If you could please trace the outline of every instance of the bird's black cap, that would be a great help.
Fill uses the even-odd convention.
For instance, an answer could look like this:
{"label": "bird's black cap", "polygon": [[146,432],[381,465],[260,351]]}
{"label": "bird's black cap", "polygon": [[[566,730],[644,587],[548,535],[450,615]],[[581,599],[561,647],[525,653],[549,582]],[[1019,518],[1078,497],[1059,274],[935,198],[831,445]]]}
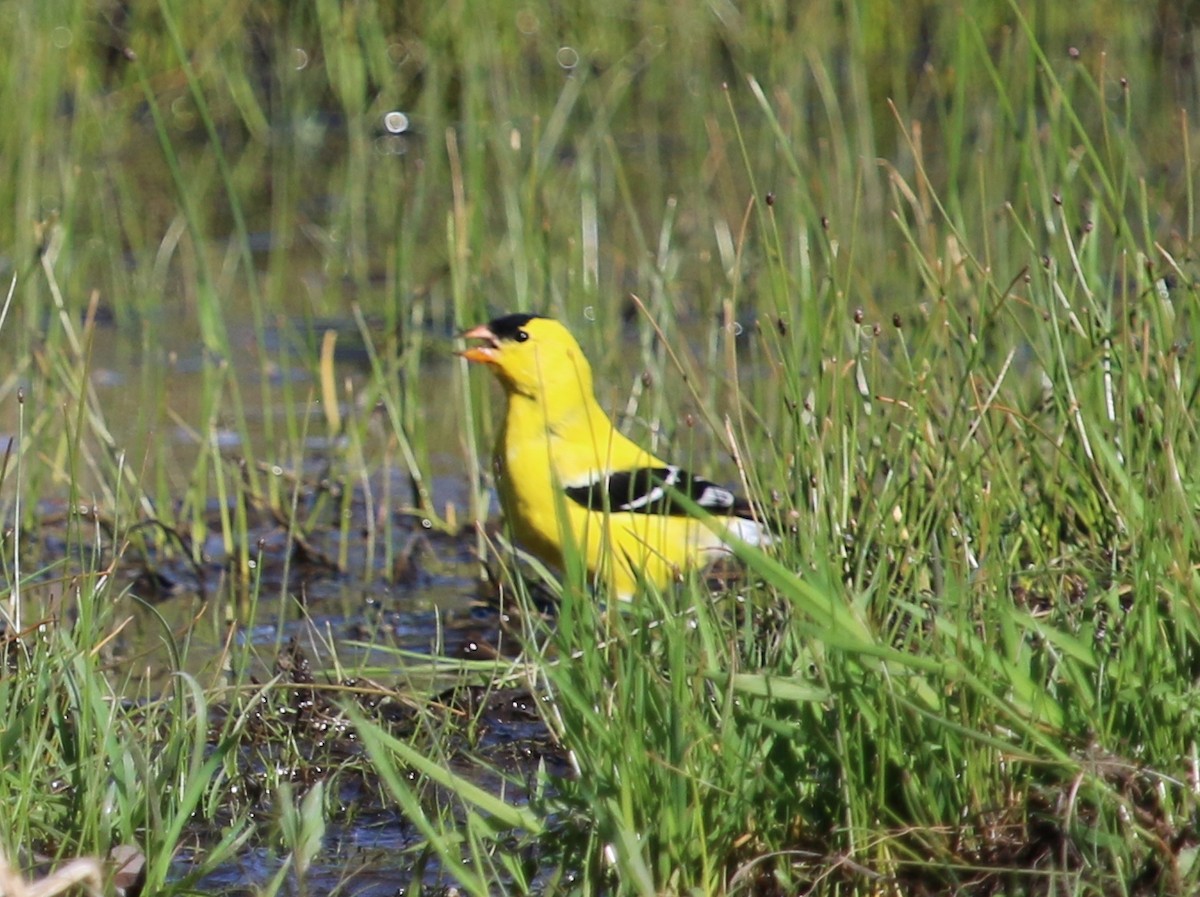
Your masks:
{"label": "bird's black cap", "polygon": [[494,319],[487,325],[489,330],[499,339],[510,340],[518,339],[522,329],[533,319],[544,317],[536,314],[514,313]]}

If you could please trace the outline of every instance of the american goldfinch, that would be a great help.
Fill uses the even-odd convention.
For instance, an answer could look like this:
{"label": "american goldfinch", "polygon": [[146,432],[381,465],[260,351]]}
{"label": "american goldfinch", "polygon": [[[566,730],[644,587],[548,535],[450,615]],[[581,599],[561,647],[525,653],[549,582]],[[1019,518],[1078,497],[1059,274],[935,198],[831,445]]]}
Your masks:
{"label": "american goldfinch", "polygon": [[[460,354],[469,361],[488,366],[506,393],[507,409],[495,448],[494,462],[501,505],[516,542],[549,565],[562,569],[565,551],[579,551],[593,582],[607,586],[619,599],[630,600],[644,581],[661,590],[684,570],[697,567],[727,551],[731,537],[756,545],[771,541],[767,529],[754,519],[751,504],[733,493],[657,458],[618,432],[595,398],[591,368],[574,336],[560,322],[531,314],[510,314],[464,332],[464,339],[481,341]],[[706,523],[688,513],[697,506],[714,518]],[[693,504],[686,509],[675,496],[686,495]]]}

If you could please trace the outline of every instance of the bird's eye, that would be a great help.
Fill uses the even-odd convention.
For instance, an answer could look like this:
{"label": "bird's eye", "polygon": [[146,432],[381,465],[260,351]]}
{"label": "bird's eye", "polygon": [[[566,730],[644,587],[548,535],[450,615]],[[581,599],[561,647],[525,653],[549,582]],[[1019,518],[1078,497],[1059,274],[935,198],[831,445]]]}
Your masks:
{"label": "bird's eye", "polygon": [[517,342],[526,342],[529,338],[529,334],[524,330],[517,330],[515,338]]}

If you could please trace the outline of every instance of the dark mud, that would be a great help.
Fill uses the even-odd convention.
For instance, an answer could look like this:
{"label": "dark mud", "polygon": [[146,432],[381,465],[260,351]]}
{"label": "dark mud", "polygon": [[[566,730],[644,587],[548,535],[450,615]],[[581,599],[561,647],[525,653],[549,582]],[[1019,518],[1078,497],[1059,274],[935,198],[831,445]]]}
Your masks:
{"label": "dark mud", "polygon": [[[531,692],[464,678],[448,662],[444,682],[420,668],[423,658],[492,659],[517,647],[507,616],[475,553],[475,531],[441,532],[420,514],[394,513],[388,523],[394,550],[368,550],[361,527],[310,526],[301,536],[269,509],[256,511],[250,522],[251,563],[247,569],[212,536],[198,552],[182,532],[153,519],[122,529],[94,507],[47,504],[40,509],[39,525],[22,533],[23,555],[42,572],[25,583],[25,602],[40,621],[69,621],[78,614],[78,584],[101,572],[112,581],[104,591],[125,623],[105,647],[104,659],[114,682],[134,681],[141,696],[168,689],[180,655],[185,669],[218,697],[209,708],[211,750],[230,733],[230,718],[248,719],[237,728],[236,765],[240,771],[217,812],[192,823],[175,863],[178,879],[206,894],[250,894],[267,885],[288,855],[280,836],[279,782],[289,782],[295,801],[319,781],[326,787],[327,821],[321,849],[303,884],[291,880],[282,893],[396,895],[420,886],[437,889],[452,885],[434,856],[421,847],[424,838],[387,795],[344,713],[348,701],[401,738],[412,739],[434,730],[437,754],[451,756],[455,774],[513,800],[522,800],[521,783],[539,774],[570,775],[566,757],[550,736]],[[251,835],[234,862],[195,880],[195,861],[231,827],[248,824]],[[220,509],[213,508],[207,531],[220,532]],[[83,528],[96,535],[86,544],[78,536]]]}

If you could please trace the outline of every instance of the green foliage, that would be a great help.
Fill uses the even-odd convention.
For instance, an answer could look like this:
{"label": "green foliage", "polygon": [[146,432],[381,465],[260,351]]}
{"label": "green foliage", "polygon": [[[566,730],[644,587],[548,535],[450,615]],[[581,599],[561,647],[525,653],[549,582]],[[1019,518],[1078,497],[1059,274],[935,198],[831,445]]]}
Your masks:
{"label": "green foliage", "polygon": [[[91,576],[69,582],[61,610],[76,623],[41,619],[26,630],[27,638],[5,640],[5,671],[0,677],[0,747],[6,760],[1,773],[6,823],[0,833],[6,855],[14,858],[34,851],[61,860],[84,854],[105,856],[118,845],[134,844],[146,857],[146,887],[162,889],[169,874],[180,875],[172,866],[184,827],[199,817],[213,817],[227,779],[222,766],[233,740],[223,735],[210,747],[207,711],[208,697],[194,680],[180,672],[173,687],[160,696],[121,695],[105,669],[113,624],[112,613],[101,608],[116,599],[107,577]],[[245,840],[245,821],[239,819],[217,838],[192,872],[198,877],[228,861]]]}
{"label": "green foliage", "polygon": [[[219,726],[207,716],[218,694],[185,675],[187,642],[162,629],[174,677],[161,695],[114,677],[102,660],[123,602],[109,565],[179,558],[199,567],[218,552],[225,573],[206,626],[250,626],[293,598],[263,601],[254,520],[272,519],[300,549],[336,515],[335,569],[367,578],[396,569],[398,507],[452,533],[459,513],[434,484],[468,471],[470,518],[488,517],[487,441],[500,419],[491,387],[448,358],[455,329],[512,309],[546,310],[569,322],[598,366],[602,403],[647,447],[747,487],[781,527],[777,546],[740,556],[748,579],[715,599],[699,581],[621,609],[599,606],[570,563],[553,621],[526,614],[521,664],[503,675],[535,683],[547,725],[571,754],[578,774],[561,781],[542,771],[516,808],[448,769],[472,741],[438,715],[422,715],[412,739],[356,719],[383,786],[421,833],[418,866],[436,860],[470,892],[762,893],[1030,889],[1096,893],[1180,891],[1195,873],[1199,621],[1195,223],[1196,18],[1181,5],[896,2],[612,5],[453,3],[1,3],[0,105],[10,112],[0,136],[0,268],[14,284],[0,321],[0,429],[14,437],[0,470],[7,664],[0,676],[0,843],[68,857],[136,839],[146,850],[151,887],[184,888],[238,847],[248,829],[230,824],[185,882],[166,884],[186,822],[230,798],[231,748],[257,701],[282,700],[278,681],[243,691]],[[276,801],[300,889],[320,837],[329,787]],[[62,507],[65,562],[38,544],[49,506]],[[245,648],[229,672],[244,686],[253,665]],[[366,548],[347,548],[361,519]]]}

